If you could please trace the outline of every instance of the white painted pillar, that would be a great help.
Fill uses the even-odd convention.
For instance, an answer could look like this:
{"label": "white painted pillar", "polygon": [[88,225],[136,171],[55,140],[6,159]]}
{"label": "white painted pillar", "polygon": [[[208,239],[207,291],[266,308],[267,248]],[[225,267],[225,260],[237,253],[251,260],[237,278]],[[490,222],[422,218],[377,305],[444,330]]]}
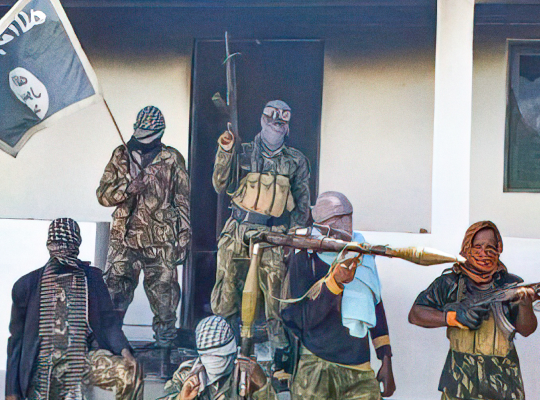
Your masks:
{"label": "white painted pillar", "polygon": [[456,242],[458,246],[469,223],[470,191],[470,163],[473,59],[474,0],[437,0],[437,20],[435,78],[434,138],[433,143],[432,194],[432,231],[435,241],[439,238]]}

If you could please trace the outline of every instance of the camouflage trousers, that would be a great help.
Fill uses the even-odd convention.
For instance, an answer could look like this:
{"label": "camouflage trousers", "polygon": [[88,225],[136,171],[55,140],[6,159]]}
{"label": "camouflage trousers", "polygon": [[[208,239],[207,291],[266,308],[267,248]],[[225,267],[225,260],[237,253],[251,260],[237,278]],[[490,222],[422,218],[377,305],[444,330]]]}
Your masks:
{"label": "camouflage trousers", "polygon": [[128,248],[120,242],[111,239],[108,251],[107,265],[104,277],[115,308],[124,316],[134,297],[134,293],[139,281],[140,271],[144,271],[143,286],[154,315],[153,322],[154,337],[158,345],[165,346],[170,346],[176,337],[176,315],[180,297],[180,290],[177,267],[173,262],[167,260],[165,249],[159,247],[147,248],[136,250]]}
{"label": "camouflage trousers", "polygon": [[[240,313],[242,294],[250,263],[249,256],[249,247],[246,243],[250,237],[269,227],[243,223],[230,218],[225,225],[218,243],[216,281],[211,296],[211,306],[214,314],[220,315],[229,320]],[[268,336],[273,348],[284,348],[288,346],[288,341],[282,323],[280,315],[280,302],[274,298],[280,298],[282,284],[285,274],[284,254],[282,247],[270,247],[263,250],[258,271],[259,285],[264,298],[264,302]]]}
{"label": "camouflage trousers", "polygon": [[450,350],[443,371],[438,388],[450,398],[473,400],[477,399],[496,400],[525,400],[525,395],[518,357],[516,351],[513,347],[506,357],[466,353]]}
{"label": "camouflage trousers", "polygon": [[[127,363],[125,359],[121,356],[117,356],[106,350],[101,349],[94,351],[89,351],[87,362],[88,360],[87,368],[83,376],[83,399],[89,398],[88,393],[92,387],[97,387],[105,390],[116,391],[116,400],[143,400],[143,392],[144,386],[143,381],[142,370],[139,366],[135,369]],[[62,398],[57,393],[61,393],[62,377],[63,373],[69,366],[64,362],[59,362],[52,371],[51,376],[49,399],[53,400]],[[35,380],[30,389],[30,393],[29,400],[40,400],[39,395],[36,390]],[[33,379],[37,379],[36,373]]]}
{"label": "camouflage trousers", "polygon": [[296,373],[294,377],[291,389],[293,400],[350,400],[354,399],[363,400],[381,400],[379,383],[376,379],[374,371],[370,369],[364,370],[359,370],[350,368],[326,361],[312,354],[304,354],[301,355]]}

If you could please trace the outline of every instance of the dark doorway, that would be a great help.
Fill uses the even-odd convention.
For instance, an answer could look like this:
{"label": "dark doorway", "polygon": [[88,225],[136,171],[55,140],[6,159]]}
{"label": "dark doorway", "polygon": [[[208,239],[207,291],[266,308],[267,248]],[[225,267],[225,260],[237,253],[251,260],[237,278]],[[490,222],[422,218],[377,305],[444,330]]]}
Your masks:
{"label": "dark doorway", "polygon": [[[260,117],[265,104],[270,100],[281,99],[290,105],[292,112],[288,144],[302,151],[311,163],[311,196],[315,199],[317,192],[324,55],[324,42],[319,40],[234,40],[230,44],[230,53],[241,52],[236,58],[236,69],[238,101],[238,120],[239,132],[243,142],[250,142],[260,130]],[[203,317],[210,314],[210,295],[215,279],[217,240],[216,234],[217,206],[218,197],[213,188],[211,179],[218,136],[227,128],[211,99],[214,93],[219,92],[224,96],[226,92],[225,68],[222,64],[225,57],[225,41],[200,40],[195,42],[193,64],[189,166],[191,181],[191,215],[193,232],[190,261],[184,273],[182,319],[183,326],[188,327]],[[227,220],[229,211],[225,206],[221,220]]]}

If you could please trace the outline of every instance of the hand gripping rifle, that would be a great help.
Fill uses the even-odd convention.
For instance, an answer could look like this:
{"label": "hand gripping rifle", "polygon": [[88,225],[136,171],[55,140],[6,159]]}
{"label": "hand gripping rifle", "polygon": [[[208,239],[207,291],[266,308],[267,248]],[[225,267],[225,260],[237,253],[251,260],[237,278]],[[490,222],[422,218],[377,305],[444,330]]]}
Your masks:
{"label": "hand gripping rifle", "polygon": [[[473,308],[485,306],[489,306],[492,311],[497,324],[505,336],[510,337],[515,333],[515,328],[505,316],[502,305],[503,302],[518,300],[519,298],[519,291],[524,288],[530,288],[535,291],[537,299],[540,292],[540,283],[527,284],[511,283],[499,287],[477,292],[468,296],[463,301],[468,308]],[[540,311],[535,307],[534,306],[535,311]]]}
{"label": "hand gripping rifle", "polygon": [[[360,243],[326,237],[292,234],[283,234],[272,232],[261,232],[253,238],[250,246],[251,250],[250,265],[243,292],[241,314],[242,325],[241,332],[241,354],[249,357],[253,339],[253,325],[255,320],[257,308],[257,300],[259,292],[258,269],[264,247],[281,246],[318,251],[327,251],[339,253],[346,251],[355,252],[359,254],[368,254],[401,259],[417,264],[426,266],[454,262],[462,262],[466,261],[460,256],[455,257],[435,249],[420,247],[394,248],[383,245],[371,245],[367,243]],[[349,233],[332,228],[318,225],[317,229],[325,234],[331,234],[346,238],[352,237]],[[246,382],[240,379],[239,388],[240,395],[247,399]],[[329,273],[337,266],[333,265]],[[296,302],[294,301],[281,300],[285,302]]]}

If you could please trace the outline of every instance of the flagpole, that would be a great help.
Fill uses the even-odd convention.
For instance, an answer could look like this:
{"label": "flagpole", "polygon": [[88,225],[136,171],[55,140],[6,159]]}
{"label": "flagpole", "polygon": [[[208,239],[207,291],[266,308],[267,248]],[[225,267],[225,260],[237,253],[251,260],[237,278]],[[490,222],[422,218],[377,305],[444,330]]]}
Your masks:
{"label": "flagpole", "polygon": [[104,103],[115,126],[119,136],[130,160],[134,162],[141,170],[142,171],[143,169],[139,162],[132,157],[125,141],[121,133],[118,125],[108,105],[107,101],[103,98]]}

